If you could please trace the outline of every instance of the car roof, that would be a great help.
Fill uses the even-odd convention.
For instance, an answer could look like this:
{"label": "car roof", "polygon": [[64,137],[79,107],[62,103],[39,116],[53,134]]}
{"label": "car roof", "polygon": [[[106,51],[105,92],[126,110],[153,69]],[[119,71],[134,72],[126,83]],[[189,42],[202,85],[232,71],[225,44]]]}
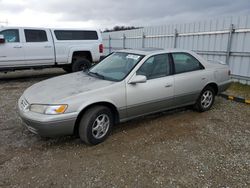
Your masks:
{"label": "car roof", "polygon": [[179,49],[178,48],[172,49],[168,49],[152,48],[141,48],[139,49],[128,49],[120,50],[117,52],[133,53],[133,54],[144,55],[151,55],[161,53],[165,53],[182,52],[191,53],[193,52],[189,50]]}

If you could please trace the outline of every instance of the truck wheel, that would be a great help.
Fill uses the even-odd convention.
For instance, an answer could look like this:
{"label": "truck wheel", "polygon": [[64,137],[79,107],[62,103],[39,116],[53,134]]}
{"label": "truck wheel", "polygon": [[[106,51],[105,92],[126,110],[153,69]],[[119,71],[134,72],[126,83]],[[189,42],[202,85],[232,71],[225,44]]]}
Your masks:
{"label": "truck wheel", "polygon": [[64,66],[63,69],[65,71],[68,73],[71,73],[72,71],[72,67],[70,66]]}
{"label": "truck wheel", "polygon": [[203,112],[209,110],[212,106],[214,102],[215,96],[215,92],[213,88],[209,86],[208,86],[204,88],[199,97],[195,105],[195,109],[199,111],[199,112]]}
{"label": "truck wheel", "polygon": [[100,143],[104,141],[109,135],[111,131],[114,122],[112,113],[111,113],[110,109],[104,106],[96,106],[87,110],[85,114],[82,116],[79,127],[79,135],[81,140],[86,143],[90,145],[95,145]]}
{"label": "truck wheel", "polygon": [[83,59],[78,61],[77,61],[73,63],[72,67],[72,71],[75,72],[80,71],[84,71],[88,70],[91,66],[90,60],[89,62],[87,59]]}

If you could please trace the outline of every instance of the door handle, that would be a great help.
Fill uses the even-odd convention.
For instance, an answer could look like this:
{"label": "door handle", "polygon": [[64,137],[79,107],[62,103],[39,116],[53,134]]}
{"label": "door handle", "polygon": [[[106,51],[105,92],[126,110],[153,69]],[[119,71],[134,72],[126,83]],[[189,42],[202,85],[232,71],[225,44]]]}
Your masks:
{"label": "door handle", "polygon": [[204,78],[203,76],[202,80],[206,80],[205,76]]}
{"label": "door handle", "polygon": [[166,84],[168,85],[165,85],[165,87],[172,87],[174,85],[170,84]]}
{"label": "door handle", "polygon": [[12,48],[22,48],[22,46],[15,46]]}
{"label": "door handle", "polygon": [[51,48],[53,46],[43,46],[46,48]]}

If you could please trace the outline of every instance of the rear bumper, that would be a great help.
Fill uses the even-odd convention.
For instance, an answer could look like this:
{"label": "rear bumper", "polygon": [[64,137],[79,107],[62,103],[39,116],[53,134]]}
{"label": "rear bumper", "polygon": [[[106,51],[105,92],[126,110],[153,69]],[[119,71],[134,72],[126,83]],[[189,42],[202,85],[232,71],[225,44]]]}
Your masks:
{"label": "rear bumper", "polygon": [[218,94],[228,89],[230,86],[232,82],[232,80],[228,80],[228,81],[222,83],[218,85]]}

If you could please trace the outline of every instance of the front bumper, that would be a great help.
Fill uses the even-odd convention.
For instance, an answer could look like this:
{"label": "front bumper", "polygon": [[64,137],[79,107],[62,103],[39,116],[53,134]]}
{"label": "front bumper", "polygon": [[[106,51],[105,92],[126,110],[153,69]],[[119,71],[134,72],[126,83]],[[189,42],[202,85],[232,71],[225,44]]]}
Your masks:
{"label": "front bumper", "polygon": [[53,137],[67,135],[72,135],[74,132],[74,128],[77,116],[77,113],[69,113],[57,115],[48,115],[36,113],[26,110],[21,107],[21,103],[25,99],[21,97],[18,102],[18,104],[19,114],[24,124],[28,129],[30,131],[41,136],[46,137]]}

